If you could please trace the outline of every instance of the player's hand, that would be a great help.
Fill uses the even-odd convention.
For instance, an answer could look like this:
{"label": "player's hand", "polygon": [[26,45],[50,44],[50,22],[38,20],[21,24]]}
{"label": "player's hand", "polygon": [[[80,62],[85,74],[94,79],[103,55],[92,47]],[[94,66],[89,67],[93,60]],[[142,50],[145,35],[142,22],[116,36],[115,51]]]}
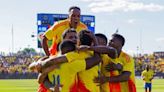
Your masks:
{"label": "player's hand", "polygon": [[108,71],[112,71],[117,70],[117,65],[115,63],[111,62],[109,63],[105,66],[106,71],[107,70]]}
{"label": "player's hand", "polygon": [[45,56],[41,58],[36,62],[40,63],[49,58],[49,56]]}
{"label": "player's hand", "polygon": [[117,69],[118,71],[122,71],[123,70],[123,66],[119,63],[117,65],[116,63]]}
{"label": "player's hand", "polygon": [[108,82],[108,77],[102,76],[98,77],[95,77],[94,81],[95,83],[99,83],[100,85],[105,83]]}
{"label": "player's hand", "polygon": [[29,66],[29,69],[34,71],[41,72],[41,63],[46,59],[50,57],[46,56],[41,58],[37,61],[32,62]]}
{"label": "player's hand", "polygon": [[63,85],[56,85],[54,88],[54,92],[61,92],[61,89]]}
{"label": "player's hand", "polygon": [[61,92],[61,90],[63,86],[64,85],[56,85],[52,88],[49,88],[50,92]]}

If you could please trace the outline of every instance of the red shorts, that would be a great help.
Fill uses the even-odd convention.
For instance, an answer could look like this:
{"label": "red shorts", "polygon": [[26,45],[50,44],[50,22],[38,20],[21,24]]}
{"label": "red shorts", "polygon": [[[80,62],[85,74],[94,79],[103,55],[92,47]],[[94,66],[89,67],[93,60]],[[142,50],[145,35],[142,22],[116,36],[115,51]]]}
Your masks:
{"label": "red shorts", "polygon": [[48,90],[43,84],[42,82],[39,86],[38,90],[36,91],[39,92],[47,92]]}

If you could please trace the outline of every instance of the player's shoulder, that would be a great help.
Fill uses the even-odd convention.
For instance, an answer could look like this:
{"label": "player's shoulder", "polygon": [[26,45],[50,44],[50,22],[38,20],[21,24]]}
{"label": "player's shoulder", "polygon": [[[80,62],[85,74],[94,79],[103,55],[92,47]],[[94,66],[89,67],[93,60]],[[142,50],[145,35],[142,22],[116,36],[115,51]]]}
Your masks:
{"label": "player's shoulder", "polygon": [[79,26],[82,28],[88,29],[87,28],[87,27],[84,23],[80,22]]}
{"label": "player's shoulder", "polygon": [[101,54],[101,57],[104,58],[108,58],[109,57],[108,54]]}
{"label": "player's shoulder", "polygon": [[61,27],[65,25],[69,24],[69,23],[68,19],[64,19],[66,20],[62,20],[55,22],[53,26],[57,28],[57,27]]}
{"label": "player's shoulder", "polygon": [[144,70],[143,69],[142,74],[147,72],[145,71],[147,70]]}
{"label": "player's shoulder", "polygon": [[121,55],[124,57],[132,57],[130,55],[123,51],[121,51]]}
{"label": "player's shoulder", "polygon": [[81,55],[77,52],[79,51],[72,51],[67,53],[64,55],[71,56],[77,56]]}
{"label": "player's shoulder", "polygon": [[133,58],[128,54],[122,51],[121,53],[121,57],[125,58],[127,62],[130,62]]}

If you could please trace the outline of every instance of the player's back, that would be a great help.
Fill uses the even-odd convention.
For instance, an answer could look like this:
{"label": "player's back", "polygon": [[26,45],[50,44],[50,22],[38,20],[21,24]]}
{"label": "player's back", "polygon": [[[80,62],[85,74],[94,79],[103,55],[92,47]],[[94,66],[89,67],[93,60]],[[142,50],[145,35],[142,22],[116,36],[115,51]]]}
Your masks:
{"label": "player's back", "polygon": [[[99,88],[96,83],[93,82],[95,81],[93,81],[95,77],[98,77],[98,65],[97,65],[93,67],[87,70],[86,70],[79,72],[78,73],[78,87],[80,90],[80,92],[99,92],[100,89]],[[88,51],[86,52],[83,51],[79,52],[79,53],[82,59],[83,58],[87,58],[88,57],[93,56],[93,52],[92,51]]]}
{"label": "player's back", "polygon": [[63,86],[62,87],[61,92],[77,92],[77,72],[84,70],[85,70],[86,66],[85,68],[85,61],[83,60],[79,60],[78,62],[76,61],[70,61],[66,63],[61,64],[60,66],[52,71],[48,74],[48,77],[51,83],[55,84],[59,84]]}

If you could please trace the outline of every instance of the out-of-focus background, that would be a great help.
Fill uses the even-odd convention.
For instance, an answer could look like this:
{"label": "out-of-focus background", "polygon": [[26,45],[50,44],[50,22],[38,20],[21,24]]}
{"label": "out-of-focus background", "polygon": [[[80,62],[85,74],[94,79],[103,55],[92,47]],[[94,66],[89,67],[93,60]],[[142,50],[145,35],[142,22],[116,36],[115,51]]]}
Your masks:
{"label": "out-of-focus background", "polygon": [[[48,24],[53,25],[52,21],[46,21],[43,23],[41,19],[38,18],[38,14],[68,14],[68,10],[70,6],[79,6],[81,9],[81,15],[90,15],[94,16],[94,22],[86,22],[87,26],[94,27],[94,33],[102,33],[106,35],[110,39],[111,34],[115,33],[116,31],[121,34],[126,38],[126,42],[123,50],[130,54],[134,58],[135,62],[135,69],[137,88],[138,92],[144,92],[143,86],[143,82],[140,77],[141,73],[144,69],[145,65],[149,64],[155,73],[155,78],[153,81],[153,92],[163,92],[164,90],[164,53],[164,26],[163,28],[164,20],[164,0],[57,0],[40,0],[42,1],[34,0],[0,0],[0,40],[0,92],[8,92],[12,91],[17,92],[35,92],[38,85],[36,81],[37,73],[28,69],[28,65],[42,56],[44,56],[44,52],[39,46],[40,34],[46,31]],[[44,17],[43,21],[47,19],[49,17]],[[44,24],[42,27],[42,23]]]}

